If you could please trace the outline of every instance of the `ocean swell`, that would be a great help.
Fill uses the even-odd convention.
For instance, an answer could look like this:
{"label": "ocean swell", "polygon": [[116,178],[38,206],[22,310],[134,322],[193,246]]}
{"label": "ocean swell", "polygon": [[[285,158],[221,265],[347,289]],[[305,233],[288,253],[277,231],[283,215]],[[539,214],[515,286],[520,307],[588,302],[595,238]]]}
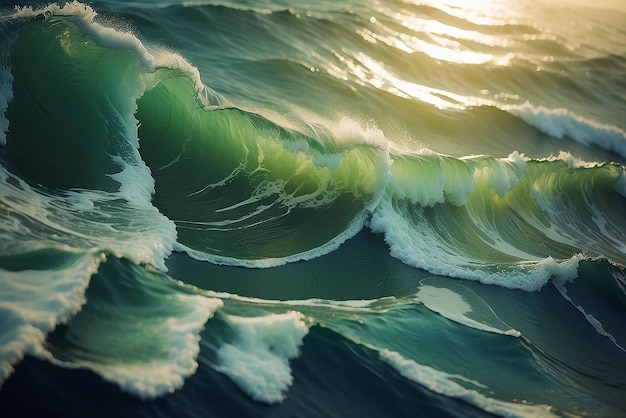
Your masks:
{"label": "ocean swell", "polygon": [[[318,75],[321,67],[329,84],[343,82],[345,90],[369,89],[357,101],[380,94],[381,102],[398,100],[423,131],[410,131],[403,144],[375,125],[340,116],[314,115],[295,106],[285,115],[273,108],[230,102],[203,83],[198,69],[178,53],[149,43],[97,15],[89,5],[70,2],[38,8],[20,8],[1,22],[0,79],[0,307],[0,382],[4,382],[26,354],[65,368],[90,370],[139,398],[152,399],[174,392],[199,369],[198,358],[212,370],[228,377],[252,399],[267,404],[281,403],[294,384],[294,364],[309,337],[339,341],[355,353],[363,347],[389,370],[440,395],[461,400],[489,412],[505,415],[552,414],[542,401],[528,406],[506,390],[496,396],[498,371],[481,382],[488,356],[469,362],[457,355],[444,359],[448,368],[467,366],[476,379],[435,367],[442,347],[463,341],[457,352],[467,352],[466,341],[479,354],[488,345],[521,370],[533,368],[527,380],[553,384],[528,350],[530,338],[500,318],[485,300],[466,287],[418,280],[428,273],[480,282],[490,289],[537,291],[553,280],[556,296],[622,354],[624,342],[615,318],[598,303],[584,306],[572,282],[594,263],[609,266],[613,286],[624,292],[626,193],[624,166],[617,163],[587,163],[565,152],[549,158],[531,158],[521,154],[451,156],[422,147],[418,132],[463,133],[466,122],[479,119],[492,132],[515,120],[514,141],[520,124],[553,137],[564,137],[626,157],[624,130],[580,116],[572,110],[473,98],[412,81],[362,52],[328,49],[315,66],[287,60],[263,61]],[[355,265],[363,271],[382,260],[375,280],[399,280],[380,291],[386,296],[373,300],[271,300],[210,291],[214,272],[238,279],[253,270],[321,258],[357,235],[372,240],[345,253],[355,258],[325,267],[323,279],[342,287],[342,273]],[[535,36],[538,28],[495,21],[490,26],[455,17],[452,9],[417,6],[412,12],[445,22],[426,31],[433,43],[449,25],[462,26],[457,39],[473,37],[477,29],[496,35]],[[401,26],[384,10],[381,19],[365,19],[369,28],[387,32],[388,38],[364,29],[350,32],[355,46],[391,44]],[[475,65],[490,65],[491,73],[505,71],[513,61],[497,54],[483,54],[474,63],[464,53],[442,65],[453,75]],[[209,6],[191,10],[258,17],[270,16],[277,26],[310,18],[295,11],[235,10],[222,6]],[[180,268],[200,289],[166,274],[177,256],[215,269]],[[334,25],[333,15],[362,26],[356,13],[343,10],[307,22],[309,32]],[[424,47],[414,36],[395,46],[407,49]],[[431,50],[429,68],[434,77],[440,56]],[[298,281],[303,269],[277,272]],[[359,250],[373,241],[381,245],[362,255]],[[428,332],[445,343],[429,345]],[[410,297],[387,297],[399,288]],[[456,335],[484,330],[479,338]],[[462,139],[484,135],[477,128]],[[430,363],[424,361],[423,350],[431,350]],[[467,44],[487,44],[466,38]]]}

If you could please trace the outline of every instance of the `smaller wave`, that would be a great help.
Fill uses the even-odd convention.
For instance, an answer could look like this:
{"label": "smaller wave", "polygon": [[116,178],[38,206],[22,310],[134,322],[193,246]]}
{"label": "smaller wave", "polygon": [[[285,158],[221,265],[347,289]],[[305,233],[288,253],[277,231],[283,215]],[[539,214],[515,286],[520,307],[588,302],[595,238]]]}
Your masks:
{"label": "smaller wave", "polygon": [[608,124],[604,124],[576,114],[568,109],[562,108],[551,109],[541,106],[533,106],[528,101],[523,104],[503,107],[506,111],[520,118],[530,125],[555,138],[562,138],[566,136],[585,145],[595,145],[626,158],[626,132],[619,128]]}
{"label": "smaller wave", "polygon": [[200,351],[199,334],[205,324],[223,304],[221,300],[191,293],[163,274],[135,264],[127,260],[109,256],[92,279],[86,294],[86,303],[80,312],[73,317],[70,323],[58,329],[48,337],[47,344],[34,354],[63,368],[77,368],[90,370],[129,393],[143,399],[151,399],[173,392],[181,387],[185,379],[196,371],[198,364],[196,360]]}
{"label": "smaller wave", "polygon": [[[97,270],[103,258],[91,253],[73,255],[53,253],[51,259],[57,260],[58,265],[50,265],[43,269],[22,269],[14,271],[0,268],[0,316],[2,324],[0,328],[0,386],[13,372],[13,366],[27,354],[35,355],[42,352],[43,344],[47,334],[60,324],[67,321],[81,309],[85,302],[85,292],[91,277]],[[34,259],[38,254],[31,254],[26,256]],[[39,257],[44,255],[39,253]]]}
{"label": "smaller wave", "polygon": [[623,218],[623,197],[621,191],[624,174],[623,168],[616,164],[584,163],[565,153],[548,160],[532,160],[516,153],[505,159],[482,156],[460,159],[436,155],[395,155],[385,195],[371,216],[369,227],[375,233],[383,233],[392,255],[408,265],[440,275],[476,280],[484,283],[531,291],[538,290],[552,278],[575,279],[580,260],[595,256],[602,256],[620,265],[624,263],[624,236],[620,226]]}
{"label": "smaller wave", "polygon": [[227,375],[246,393],[254,400],[270,404],[283,402],[284,395],[293,382],[293,378],[289,361],[299,355],[299,348],[309,330],[302,314],[292,311],[282,314],[276,314],[250,318],[234,316],[228,316],[229,321],[235,331],[235,339],[220,346],[217,352],[217,364],[211,366],[216,370]]}

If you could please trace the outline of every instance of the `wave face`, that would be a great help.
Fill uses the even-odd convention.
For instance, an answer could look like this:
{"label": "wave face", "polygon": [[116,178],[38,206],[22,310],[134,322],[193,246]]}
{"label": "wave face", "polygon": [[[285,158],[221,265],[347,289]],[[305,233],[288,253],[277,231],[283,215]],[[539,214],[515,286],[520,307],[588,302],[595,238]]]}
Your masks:
{"label": "wave face", "polygon": [[621,394],[626,388],[626,213],[625,36],[622,13],[545,4],[520,6],[503,0],[472,6],[446,2],[320,2],[314,5],[268,1],[247,3],[79,2],[0,8],[0,416],[77,415],[257,416],[263,412],[296,416],[414,416],[419,412],[439,416],[618,416],[626,411]]}

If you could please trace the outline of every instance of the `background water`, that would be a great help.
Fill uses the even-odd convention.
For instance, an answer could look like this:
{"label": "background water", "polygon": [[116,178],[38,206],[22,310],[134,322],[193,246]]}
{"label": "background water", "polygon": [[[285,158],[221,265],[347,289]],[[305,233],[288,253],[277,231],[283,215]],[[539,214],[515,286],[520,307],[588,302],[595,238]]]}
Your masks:
{"label": "background water", "polygon": [[626,12],[554,2],[367,1],[343,2],[258,1],[250,2],[113,1],[2,4],[0,19],[0,416],[360,416],[622,416],[626,410],[626,179]]}

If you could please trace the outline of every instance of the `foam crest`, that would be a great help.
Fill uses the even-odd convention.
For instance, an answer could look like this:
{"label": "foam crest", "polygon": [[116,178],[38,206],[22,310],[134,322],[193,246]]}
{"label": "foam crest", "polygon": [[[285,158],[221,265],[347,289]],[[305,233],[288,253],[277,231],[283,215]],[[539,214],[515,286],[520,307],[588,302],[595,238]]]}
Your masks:
{"label": "foam crest", "polygon": [[372,127],[364,127],[358,122],[345,116],[338,121],[336,128],[332,130],[336,138],[337,142],[348,145],[369,145],[385,151],[389,146],[389,142],[382,132],[378,128]]}
{"label": "foam crest", "polygon": [[404,377],[417,383],[436,393],[449,397],[460,399],[490,413],[507,417],[549,417],[558,416],[551,412],[550,407],[546,405],[535,405],[503,401],[485,396],[475,389],[468,389],[456,381],[465,380],[462,376],[452,375],[418,363],[413,360],[405,358],[397,352],[386,349],[379,349],[381,359],[386,362]]}
{"label": "foam crest", "polygon": [[271,268],[299,261],[305,261],[317,258],[337,250],[344,242],[353,237],[361,231],[366,222],[368,214],[364,211],[356,216],[354,220],[342,231],[336,236],[324,244],[310,250],[283,257],[270,257],[258,259],[243,259],[213,254],[204,251],[196,250],[179,242],[175,242],[173,248],[176,251],[184,252],[194,259],[201,261],[206,261],[214,264],[245,267],[250,268]]}
{"label": "foam crest", "polygon": [[30,270],[12,271],[0,269],[0,315],[2,325],[0,329],[0,385],[12,374],[14,365],[20,361],[26,354],[35,354],[41,351],[45,336],[58,325],[67,321],[79,311],[85,302],[85,292],[91,277],[97,270],[103,258],[87,253],[73,259],[70,265],[62,265],[43,270]]}
{"label": "foam crest", "polygon": [[[446,157],[429,154],[425,155],[408,155],[393,155],[393,164],[391,168],[392,175],[387,186],[387,196],[397,199],[405,199],[414,204],[431,207],[436,204],[443,203],[447,198],[459,205],[463,204],[470,190],[472,182],[471,169],[461,162],[457,167],[446,170]],[[420,180],[415,181],[416,177]]]}
{"label": "foam crest", "polygon": [[432,207],[437,204],[446,203],[459,207],[465,205],[468,198],[472,193],[479,193],[493,190],[502,197],[517,184],[524,171],[525,165],[525,157],[516,152],[503,159],[499,159],[483,156],[472,156],[461,158],[456,158],[427,151],[417,154],[404,153],[392,155],[393,161],[391,168],[391,177],[387,186],[387,197],[398,200],[406,200],[412,204],[424,207]]}
{"label": "foam crest", "polygon": [[231,316],[229,317],[236,334],[234,341],[222,345],[217,351],[218,361],[217,370],[227,375],[245,392],[254,400],[267,403],[280,403],[284,398],[286,392],[293,382],[289,361],[298,356],[303,339],[307,335],[309,330],[302,314],[293,311],[289,313],[249,318]]}
{"label": "foam crest", "polygon": [[525,167],[525,157],[514,151],[506,159],[496,159],[481,157],[476,159],[477,163],[474,174],[474,188],[478,187],[483,190],[493,189],[499,197],[504,197],[517,183],[523,174]]}
{"label": "foam crest", "polygon": [[626,132],[615,126],[604,124],[576,114],[568,109],[562,108],[552,109],[541,106],[534,107],[528,101],[523,104],[508,106],[503,109],[520,118],[530,125],[551,136],[557,138],[569,137],[585,145],[595,145],[626,158]]}
{"label": "foam crest", "polygon": [[552,155],[548,158],[537,160],[540,161],[561,161],[567,164],[570,169],[585,168],[590,168],[597,167],[603,164],[603,163],[583,160],[572,155],[568,152],[564,151],[560,151],[558,155]]}

